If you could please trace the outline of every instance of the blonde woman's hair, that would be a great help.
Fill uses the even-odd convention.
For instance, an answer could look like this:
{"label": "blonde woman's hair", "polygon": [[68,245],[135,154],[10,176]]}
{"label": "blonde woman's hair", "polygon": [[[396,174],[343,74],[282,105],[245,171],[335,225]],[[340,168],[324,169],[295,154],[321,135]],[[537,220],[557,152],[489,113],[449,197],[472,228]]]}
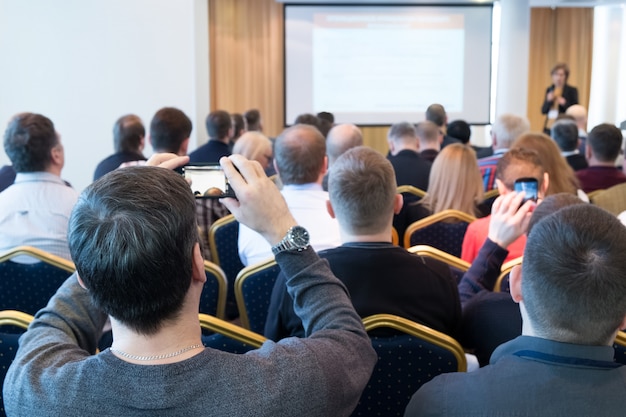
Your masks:
{"label": "blonde woman's hair", "polygon": [[477,206],[483,199],[484,195],[482,177],[479,170],[475,153],[471,147],[461,144],[451,144],[442,149],[435,159],[431,169],[427,195],[419,202],[433,213],[439,212],[448,209],[455,209],[473,215],[479,214]]}
{"label": "blonde woman's hair", "polygon": [[548,173],[549,179],[548,187],[545,196],[564,192],[572,194],[576,194],[579,187],[579,182],[573,170],[561,154],[559,149],[555,142],[548,136],[542,133],[527,133],[522,135],[514,142],[512,147],[530,149],[536,151],[544,169]]}
{"label": "blonde woman's hair", "polygon": [[256,160],[263,164],[262,157],[271,157],[272,153],[272,143],[267,137],[260,132],[256,131],[248,131],[241,135],[235,143],[233,149],[233,154],[240,154],[250,160]]}

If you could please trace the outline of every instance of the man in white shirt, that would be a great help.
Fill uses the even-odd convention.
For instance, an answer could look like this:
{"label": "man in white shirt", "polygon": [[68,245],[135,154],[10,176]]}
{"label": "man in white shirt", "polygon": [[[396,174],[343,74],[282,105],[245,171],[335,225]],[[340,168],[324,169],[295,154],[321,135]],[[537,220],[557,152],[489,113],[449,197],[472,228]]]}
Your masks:
{"label": "man in white shirt", "polygon": [[[322,190],[322,180],[327,170],[327,162],[325,140],[321,133],[315,127],[301,124],[297,124],[282,132],[276,139],[274,152],[275,156],[274,161],[275,168],[283,185],[281,192],[297,222],[309,231],[311,246],[317,251],[331,248],[341,245],[338,222],[329,215],[327,211],[328,193]],[[264,261],[273,257],[270,246],[262,236],[245,226],[240,225],[238,245],[241,261],[246,266]]]}
{"label": "man in white shirt", "polygon": [[[64,150],[59,137],[51,120],[42,115],[30,113],[22,113],[15,116],[9,123],[4,135],[4,148],[17,173],[15,183],[0,193],[0,251],[5,251],[21,245],[29,245],[64,258],[70,260],[67,238],[67,230],[70,213],[78,197],[78,193],[64,182],[60,177],[64,162]],[[28,262],[31,258],[19,257],[18,261]]]}

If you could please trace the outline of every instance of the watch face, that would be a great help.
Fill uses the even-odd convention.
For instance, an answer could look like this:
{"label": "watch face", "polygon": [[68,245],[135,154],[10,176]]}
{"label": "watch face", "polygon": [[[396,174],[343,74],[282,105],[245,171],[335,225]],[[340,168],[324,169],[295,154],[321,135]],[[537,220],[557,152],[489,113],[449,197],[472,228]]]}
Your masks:
{"label": "watch face", "polygon": [[302,248],[306,247],[309,243],[309,234],[307,230],[303,227],[299,226],[294,226],[291,230],[290,235],[291,241],[298,247]]}

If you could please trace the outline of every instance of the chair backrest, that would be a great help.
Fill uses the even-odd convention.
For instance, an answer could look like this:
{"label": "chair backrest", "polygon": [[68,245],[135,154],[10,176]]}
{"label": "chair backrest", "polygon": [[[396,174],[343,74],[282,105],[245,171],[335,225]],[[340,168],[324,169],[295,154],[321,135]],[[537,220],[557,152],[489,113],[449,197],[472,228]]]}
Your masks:
{"label": "chair backrest", "polygon": [[457,210],[445,210],[434,214],[411,224],[407,229],[404,236],[404,248],[409,248],[416,245],[429,245],[460,258],[463,239],[468,226],[476,217]]}
{"label": "chair backrest", "polygon": [[398,245],[399,243],[399,236],[397,231],[393,226],[392,228],[392,244],[394,245]]}
{"label": "chair backrest", "polygon": [[599,192],[588,195],[592,204],[596,205],[610,212],[615,215],[619,215],[621,212],[626,211],[626,183],[619,184]]}
{"label": "chair backrest", "polygon": [[613,346],[615,350],[614,358],[615,362],[619,363],[626,366],[626,332],[622,331],[618,331],[615,341]]}
{"label": "chair backrest", "polygon": [[209,336],[203,336],[202,339],[205,346],[232,353],[242,353],[259,348],[267,339],[261,335],[212,316],[204,314],[199,314],[200,325],[202,329],[215,333]]}
{"label": "chair backrest", "polygon": [[225,311],[227,288],[227,279],[222,269],[217,265],[208,261],[204,261],[204,267],[207,280],[204,285],[200,301],[200,313],[212,315],[221,319],[225,318]]}
{"label": "chair backrest", "polygon": [[517,266],[522,264],[523,256],[521,256],[503,264],[501,268],[501,272],[496,281],[494,285],[493,292],[509,292],[509,275],[513,267]]}
{"label": "chair backrest", "polygon": [[244,267],[239,256],[238,249],[238,245],[239,223],[231,213],[212,224],[209,230],[209,238],[212,261],[222,269],[227,279],[227,284],[226,315],[230,318],[236,318],[238,313],[234,291],[234,285],[237,275]]}
{"label": "chair backrest", "polygon": [[261,263],[244,268],[239,274],[235,283],[235,292],[241,324],[245,328],[261,334],[263,333],[268,312],[272,290],[277,277],[280,272],[280,266],[272,259]]}
{"label": "chair backrest", "polygon": [[[28,326],[33,319],[33,316],[19,311],[11,310],[4,310],[0,312],[0,387],[3,386],[5,377],[8,369],[15,357],[18,347],[18,341],[21,334],[12,332],[17,327],[23,332]],[[2,390],[0,390],[0,417],[6,416],[3,403]],[[4,326],[11,327],[11,333],[4,333]]]}
{"label": "chair backrest", "polygon": [[419,199],[423,198],[426,194],[426,191],[420,189],[414,186],[410,185],[401,185],[397,187],[397,193],[400,194],[409,194],[418,198]]}
{"label": "chair backrest", "polygon": [[[76,270],[73,263],[64,259],[35,248],[27,246],[19,246],[0,255],[0,310],[18,310],[33,315],[40,309],[46,306],[51,297],[68,277]],[[36,259],[36,263],[23,264],[11,260],[18,256],[26,256]]]}
{"label": "chair backrest", "polygon": [[471,264],[460,258],[428,245],[417,245],[406,249],[410,252],[418,255],[432,258],[445,263],[448,265],[453,275],[459,283],[466,271],[470,268]]}
{"label": "chair backrest", "polygon": [[467,364],[463,349],[457,341],[450,337],[425,326],[397,316],[385,314],[364,317],[363,322],[367,331],[383,328],[391,329],[394,333],[389,336],[370,336],[372,344],[378,355],[378,360],[371,377],[352,416],[403,416],[406,407],[414,393],[424,384],[439,374],[466,370]]}

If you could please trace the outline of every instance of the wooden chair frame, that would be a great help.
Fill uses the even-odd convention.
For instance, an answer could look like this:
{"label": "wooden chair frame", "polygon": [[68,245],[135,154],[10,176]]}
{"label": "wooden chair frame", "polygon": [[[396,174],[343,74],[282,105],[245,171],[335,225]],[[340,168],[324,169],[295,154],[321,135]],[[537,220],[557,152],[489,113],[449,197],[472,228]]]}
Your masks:
{"label": "wooden chair frame", "polygon": [[441,250],[428,245],[416,245],[407,249],[411,253],[417,254],[417,255],[430,257],[445,263],[453,267],[465,272],[470,268],[471,264],[464,260]]}
{"label": "wooden chair frame", "polygon": [[29,256],[56,267],[67,271],[71,273],[75,272],[76,270],[74,263],[65,259],[36,248],[29,246],[19,246],[0,254],[0,263],[10,260],[15,257],[22,255]]}
{"label": "wooden chair frame", "polygon": [[34,317],[31,315],[20,311],[14,310],[2,310],[0,313],[0,326],[7,326],[7,325],[19,327],[25,329],[27,329],[30,323],[33,321]]}
{"label": "wooden chair frame", "polygon": [[427,192],[421,189],[411,185],[401,185],[397,187],[397,192],[398,194],[409,193],[417,196],[421,198],[425,197],[427,193]]}
{"label": "wooden chair frame", "polygon": [[216,279],[218,283],[218,300],[216,312],[216,317],[223,319],[225,318],[225,311],[227,292],[227,285],[228,281],[224,272],[218,265],[212,262],[208,261],[204,261],[204,266],[205,272],[209,272]]}
{"label": "wooden chair frame", "polygon": [[199,316],[200,326],[204,329],[220,334],[246,344],[259,348],[267,339],[261,335],[244,328],[209,315],[200,313]]}
{"label": "wooden chair frame", "polygon": [[419,220],[409,225],[404,235],[404,247],[408,249],[411,246],[410,243],[411,234],[415,231],[445,220],[451,219],[470,223],[476,219],[474,216],[457,210],[448,209]]}
{"label": "wooden chair frame", "polygon": [[501,272],[496,281],[494,285],[493,292],[502,292],[502,283],[504,279],[511,271],[515,266],[522,264],[523,256],[516,258],[503,264],[501,268]]}

